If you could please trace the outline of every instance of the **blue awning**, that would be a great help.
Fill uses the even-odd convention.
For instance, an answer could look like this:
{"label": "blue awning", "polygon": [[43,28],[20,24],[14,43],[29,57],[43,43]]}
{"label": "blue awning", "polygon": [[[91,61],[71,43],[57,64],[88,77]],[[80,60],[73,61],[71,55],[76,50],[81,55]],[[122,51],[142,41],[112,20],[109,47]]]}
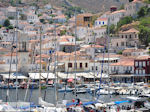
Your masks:
{"label": "blue awning", "polygon": [[127,103],[129,103],[129,101],[127,100],[123,101],[116,101],[115,104]]}

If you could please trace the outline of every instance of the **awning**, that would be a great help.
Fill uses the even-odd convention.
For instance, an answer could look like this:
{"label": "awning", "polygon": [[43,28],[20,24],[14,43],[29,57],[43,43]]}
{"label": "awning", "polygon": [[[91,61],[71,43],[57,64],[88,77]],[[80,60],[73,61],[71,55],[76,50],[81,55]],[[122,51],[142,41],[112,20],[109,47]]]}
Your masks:
{"label": "awning", "polygon": [[[48,79],[46,78],[51,79],[55,79],[55,74],[51,73],[41,73],[41,79]],[[40,77],[40,73],[29,73],[29,77],[32,79],[37,79],[37,81]]]}
{"label": "awning", "polygon": [[[103,74],[99,73],[95,73],[95,77],[98,78],[108,78],[108,74],[102,73]],[[94,77],[94,73],[92,72],[89,73]]]}
{"label": "awning", "polygon": [[27,77],[22,75],[18,75],[17,77],[13,74],[15,73],[11,73],[9,77],[9,74],[0,74],[4,79],[17,79],[15,78],[20,79],[27,79]]}
{"label": "awning", "polygon": [[4,79],[10,79],[8,78],[13,79],[17,78],[12,75],[14,74],[10,74],[10,77],[9,74],[0,74],[3,78]]}
{"label": "awning", "polygon": [[58,74],[58,78],[59,77],[63,79],[71,79],[69,78],[75,79],[75,74],[74,73],[70,73],[66,74],[68,73],[63,73],[59,72]]}

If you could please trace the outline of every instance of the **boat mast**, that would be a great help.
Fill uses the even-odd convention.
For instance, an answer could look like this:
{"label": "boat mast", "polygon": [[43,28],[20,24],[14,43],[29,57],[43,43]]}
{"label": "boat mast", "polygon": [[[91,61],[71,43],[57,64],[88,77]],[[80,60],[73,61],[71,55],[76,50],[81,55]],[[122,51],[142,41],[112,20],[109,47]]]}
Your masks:
{"label": "boat mast", "polygon": [[18,96],[18,60],[19,62],[18,57],[18,50],[17,52],[18,48],[17,50],[18,46],[18,18],[19,20],[18,11],[18,7],[16,7],[16,32],[15,30],[16,38],[16,106],[17,108]]}
{"label": "boat mast", "polygon": [[76,78],[77,65],[76,58],[76,53],[77,47],[76,47],[77,33],[77,28],[76,23],[77,25],[76,14],[76,8],[75,10],[75,62],[74,66],[75,78],[75,100],[77,98],[76,89],[77,89],[76,86],[77,81]]}
{"label": "boat mast", "polygon": [[95,100],[96,94],[96,77],[95,70],[96,72],[95,59],[95,49],[96,51],[95,46],[95,41],[96,43],[95,38],[95,33],[93,31],[94,39],[94,91],[93,100]]}
{"label": "boat mast", "polygon": [[[108,51],[108,71],[107,69],[108,76],[108,80],[109,88],[110,86],[110,70],[109,72],[110,68],[110,61],[109,56],[110,58],[109,51],[110,37],[109,38],[110,34],[110,27],[109,29],[110,25],[110,18],[108,16],[108,20],[107,33],[107,37]],[[109,89],[109,95],[111,98],[110,93],[110,88]]]}
{"label": "boat mast", "polygon": [[55,40],[54,38],[55,43],[55,47],[54,56],[54,66],[55,80],[55,86],[54,90],[55,100],[55,107],[57,105],[58,97],[57,87],[58,81],[58,76],[57,75],[59,74],[56,73],[57,69],[57,65],[56,67],[57,61],[57,56],[56,51],[57,47],[57,43],[56,40],[57,42],[56,33],[56,22],[54,25],[54,36]]}
{"label": "boat mast", "polygon": [[40,104],[41,96],[41,68],[42,70],[41,61],[41,49],[42,39],[41,35],[42,36],[41,34],[43,33],[41,31],[42,29],[40,25],[40,64],[39,77],[39,98],[40,98],[39,102]]}

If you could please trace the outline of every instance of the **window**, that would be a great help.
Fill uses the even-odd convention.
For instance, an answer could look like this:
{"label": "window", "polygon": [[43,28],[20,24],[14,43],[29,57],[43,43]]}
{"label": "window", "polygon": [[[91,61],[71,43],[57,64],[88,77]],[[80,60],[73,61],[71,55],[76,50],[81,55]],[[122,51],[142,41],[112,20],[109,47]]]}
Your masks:
{"label": "window", "polygon": [[142,70],[139,70],[139,74],[142,74]]}
{"label": "window", "polygon": [[103,24],[104,26],[104,21]]}
{"label": "window", "polygon": [[127,34],[126,37],[127,39]]}
{"label": "window", "polygon": [[87,68],[88,67],[88,63],[85,63],[85,67]]}
{"label": "window", "polygon": [[147,65],[149,65],[149,61],[148,60]]}
{"label": "window", "polygon": [[121,46],[124,46],[124,42],[121,42]]}
{"label": "window", "polygon": [[26,51],[26,42],[22,42],[22,50],[25,51]]}
{"label": "window", "polygon": [[143,70],[143,74],[145,74],[145,70]]}
{"label": "window", "polygon": [[92,65],[92,70],[93,72],[94,68]]}
{"label": "window", "polygon": [[90,17],[84,17],[84,21],[90,21]]}
{"label": "window", "polygon": [[145,62],[143,60],[143,67],[145,67]]}
{"label": "window", "polygon": [[80,63],[80,68],[82,68],[82,63]]}
{"label": "window", "polygon": [[15,64],[15,59],[13,59],[13,64]]}
{"label": "window", "polygon": [[138,62],[136,60],[135,64],[136,68],[138,66]]}
{"label": "window", "polygon": [[138,74],[138,70],[136,70],[136,74]]}
{"label": "window", "polygon": [[98,23],[101,24],[101,22]]}
{"label": "window", "polygon": [[72,63],[68,63],[68,68],[72,68]]}
{"label": "window", "polygon": [[130,68],[131,72],[132,70],[132,65]]}
{"label": "window", "polygon": [[132,36],[131,35],[130,33],[130,40]]}
{"label": "window", "polygon": [[141,67],[142,66],[142,62],[139,62],[139,66]]}
{"label": "window", "polygon": [[122,37],[123,39],[123,34]]}
{"label": "window", "polygon": [[96,72],[98,70],[96,65]]}
{"label": "window", "polygon": [[118,42],[117,45],[118,47]]}

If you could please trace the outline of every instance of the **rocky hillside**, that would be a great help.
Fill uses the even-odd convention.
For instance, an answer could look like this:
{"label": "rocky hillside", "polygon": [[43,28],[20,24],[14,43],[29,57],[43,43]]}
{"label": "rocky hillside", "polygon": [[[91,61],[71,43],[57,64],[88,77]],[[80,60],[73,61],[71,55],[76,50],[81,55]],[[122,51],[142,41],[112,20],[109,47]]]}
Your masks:
{"label": "rocky hillside", "polygon": [[7,6],[9,2],[11,4],[13,2],[17,1],[21,2],[23,1],[25,3],[32,5],[34,3],[36,3],[42,5],[49,3],[50,3],[54,6],[58,7],[62,7],[62,5],[64,5],[77,6],[82,8],[87,11],[93,12],[97,12],[106,11],[110,8],[110,6],[114,5],[118,7],[119,8],[120,8],[122,4],[126,3],[129,0],[0,0],[0,6],[1,4],[4,5],[6,4]]}
{"label": "rocky hillside", "polygon": [[68,0],[72,2],[70,3],[76,4],[74,5],[79,6],[89,11],[94,12],[100,12],[103,11],[101,12],[109,10],[110,6],[117,6],[119,9],[122,5],[123,4],[127,3],[127,0]]}

